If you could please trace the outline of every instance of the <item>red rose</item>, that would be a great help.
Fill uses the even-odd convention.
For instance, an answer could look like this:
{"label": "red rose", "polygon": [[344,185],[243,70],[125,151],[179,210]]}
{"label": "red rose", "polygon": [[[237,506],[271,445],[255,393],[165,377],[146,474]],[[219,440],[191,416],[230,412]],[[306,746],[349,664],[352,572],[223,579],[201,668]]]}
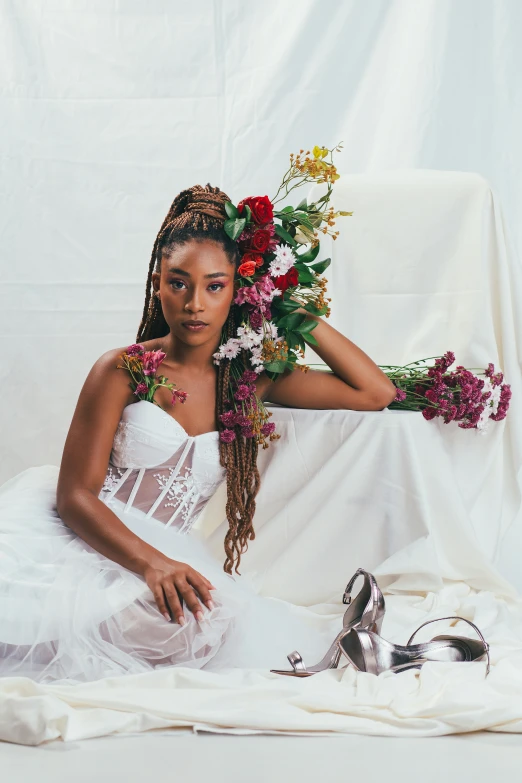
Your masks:
{"label": "red rose", "polygon": [[238,274],[244,277],[251,277],[254,273],[256,269],[256,264],[252,261],[246,261],[239,266],[238,270]]}
{"label": "red rose", "polygon": [[264,262],[264,258],[260,253],[252,252],[246,252],[242,257],[242,266],[246,263],[251,263],[255,264],[255,267],[260,267]]}
{"label": "red rose", "polygon": [[250,248],[255,251],[259,253],[263,253],[267,250],[271,237],[270,232],[264,229],[257,229],[254,233],[250,241]]}
{"label": "red rose", "polygon": [[273,279],[274,284],[276,288],[280,290],[284,293],[289,287],[297,286],[298,282],[298,273],[295,267],[291,267],[291,268],[285,275],[279,276]]}
{"label": "red rose", "polygon": [[261,226],[265,225],[273,220],[273,207],[267,195],[258,197],[249,197],[243,200],[238,204],[237,208],[240,214],[242,213],[244,204],[250,206],[253,221],[257,224]]}

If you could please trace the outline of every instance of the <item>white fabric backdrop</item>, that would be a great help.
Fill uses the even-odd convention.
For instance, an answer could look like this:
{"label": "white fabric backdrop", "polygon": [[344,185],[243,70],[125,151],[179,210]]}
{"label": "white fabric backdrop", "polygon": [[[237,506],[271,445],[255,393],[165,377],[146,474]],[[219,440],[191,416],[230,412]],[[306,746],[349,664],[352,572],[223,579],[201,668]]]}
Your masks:
{"label": "white fabric backdrop", "polygon": [[209,181],[224,188],[234,200],[252,193],[274,193],[291,151],[317,143],[331,146],[343,138],[346,147],[338,158],[340,173],[417,168],[477,171],[498,190],[511,228],[520,246],[522,104],[519,85],[521,4],[516,0],[342,0],[302,0],[298,3],[244,4],[238,0],[119,2],[115,0],[27,0],[23,4],[0,0],[0,148],[2,208],[0,212],[1,260],[0,325],[5,341],[1,373],[3,399],[9,414],[4,422],[0,482],[31,464],[57,463],[77,396],[89,367],[103,351],[134,338],[141,311],[146,270],[155,235],[174,196],[184,187]]}
{"label": "white fabric backdrop", "polygon": [[[291,149],[346,140],[338,165],[343,175],[392,169],[390,201],[374,187],[380,176],[352,180],[358,216],[344,220],[343,234],[353,238],[352,259],[378,259],[386,270],[378,229],[394,223],[387,214],[401,184],[401,199],[411,198],[405,169],[442,169],[480,172],[497,188],[515,232],[521,195],[516,179],[519,129],[517,24],[522,14],[517,2],[312,2],[288,5],[271,1],[255,8],[236,2],[126,4],[52,0],[47,3],[3,4],[0,32],[0,85],[6,122],[1,123],[3,208],[0,216],[3,244],[2,328],[8,337],[2,365],[4,462],[0,481],[32,464],[59,463],[64,438],[85,373],[103,350],[133,341],[140,315],[147,264],[154,237],[173,196],[194,182],[219,184],[235,201],[247,194],[274,192]],[[519,432],[514,421],[496,426],[489,437],[499,468],[499,449],[505,452],[505,474],[484,482],[488,504],[499,486],[509,489],[505,508],[489,531],[483,527],[484,510],[455,483],[448,498],[418,493],[429,465],[415,458],[415,445],[425,436],[446,470],[459,449],[456,441],[443,453],[451,434],[410,415],[379,413],[380,428],[371,428],[370,415],[341,414],[355,436],[339,446],[345,458],[358,438],[373,468],[370,435],[412,462],[388,466],[391,472],[376,490],[379,507],[396,517],[401,511],[400,488],[406,486],[420,514],[404,501],[405,529],[393,528],[394,540],[380,541],[376,572],[389,587],[386,634],[398,642],[424,617],[460,611],[483,627],[494,646],[495,675],[483,682],[483,667],[456,667],[440,680],[437,667],[399,678],[356,677],[353,671],[331,672],[304,683],[274,681],[268,674],[245,672],[216,680],[180,670],[123,683],[109,681],[79,689],[36,687],[22,679],[4,682],[0,702],[1,737],[24,743],[201,722],[263,730],[332,730],[398,734],[431,734],[482,729],[521,731],[519,664],[520,632],[506,582],[485,563],[482,553],[485,541],[498,549],[503,530],[511,537],[504,567],[515,573],[521,545],[517,524]],[[481,179],[446,211],[433,172],[423,172],[430,180],[424,204],[438,200],[440,244],[425,248],[436,261],[439,253],[449,271],[453,250],[474,275],[472,242],[490,286],[464,296],[466,279],[457,280],[465,312],[474,316],[447,333],[437,305],[428,331],[417,333],[422,308],[409,310],[414,326],[407,330],[390,297],[388,315],[380,303],[371,332],[366,330],[376,289],[363,289],[375,276],[351,279],[350,257],[341,273],[348,320],[336,322],[379,363],[428,355],[426,335],[442,334],[434,354],[453,347],[462,363],[496,360],[495,349],[510,347],[498,356],[516,391],[520,309],[517,261],[505,245],[497,202]],[[321,600],[336,587],[343,560],[314,575],[314,584],[299,586],[266,571],[266,543],[275,530],[261,524],[257,556],[269,591],[290,594],[298,604]],[[418,243],[398,269],[397,286],[418,275]],[[367,508],[374,540],[387,526]],[[381,210],[363,209],[368,186]],[[406,208],[396,236],[412,231]],[[486,302],[492,316],[481,322],[479,302]],[[362,542],[354,540],[352,558],[363,554]],[[450,281],[436,277],[431,293]],[[213,687],[219,689],[219,711],[215,712]],[[476,435],[459,431],[453,441]],[[291,552],[299,560],[299,539]],[[337,612],[326,603],[318,611]],[[465,240],[451,249],[452,237]]]}

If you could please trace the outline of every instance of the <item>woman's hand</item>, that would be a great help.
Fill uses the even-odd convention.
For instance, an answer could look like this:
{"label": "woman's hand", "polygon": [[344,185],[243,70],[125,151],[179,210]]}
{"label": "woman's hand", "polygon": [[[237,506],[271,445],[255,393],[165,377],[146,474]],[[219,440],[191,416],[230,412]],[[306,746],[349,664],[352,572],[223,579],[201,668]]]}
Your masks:
{"label": "woman's hand", "polygon": [[203,608],[198,597],[202,600],[209,609],[215,608],[211,598],[210,590],[215,588],[211,582],[190,566],[185,563],[173,560],[161,554],[153,562],[148,564],[143,573],[143,577],[153,594],[160,612],[164,615],[167,620],[174,618],[178,624],[182,625],[186,623],[181,602],[184,602],[198,621],[204,620]]}

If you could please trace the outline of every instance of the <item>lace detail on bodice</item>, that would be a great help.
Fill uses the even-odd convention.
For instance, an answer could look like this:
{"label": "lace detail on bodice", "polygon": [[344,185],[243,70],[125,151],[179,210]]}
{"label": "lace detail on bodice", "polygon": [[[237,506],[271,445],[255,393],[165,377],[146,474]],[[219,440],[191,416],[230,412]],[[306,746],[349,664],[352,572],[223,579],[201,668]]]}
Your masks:
{"label": "lace detail on bodice", "polygon": [[108,506],[124,506],[123,513],[138,513],[175,527],[180,532],[187,533],[196,521],[206,503],[224,479],[226,473],[220,464],[218,434],[211,432],[196,436],[189,436],[177,421],[162,409],[147,401],[141,401],[125,407],[114,437],[111,456],[105,480],[99,496]]}

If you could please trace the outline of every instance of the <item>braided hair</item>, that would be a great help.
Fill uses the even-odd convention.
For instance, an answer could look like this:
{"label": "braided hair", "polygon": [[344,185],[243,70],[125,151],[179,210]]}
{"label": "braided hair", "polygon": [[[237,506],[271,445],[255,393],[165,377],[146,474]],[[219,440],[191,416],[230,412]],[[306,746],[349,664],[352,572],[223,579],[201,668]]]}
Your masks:
{"label": "braided hair", "polygon": [[[174,200],[163,222],[153,246],[146,285],[144,309],[136,340],[140,342],[166,336],[170,330],[164,317],[159,299],[153,295],[152,274],[160,271],[162,256],[170,254],[175,247],[190,241],[211,240],[221,245],[229,260],[237,267],[240,255],[237,245],[224,231],[223,224],[227,217],[224,204],[231,199],[218,188],[208,184],[204,187],[196,185],[179,193]],[[230,444],[219,440],[220,462],[226,471],[227,491],[226,514],[229,526],[224,543],[226,557],[224,571],[231,574],[234,566],[237,573],[242,554],[248,549],[248,541],[255,538],[253,519],[256,505],[255,499],[260,483],[257,461],[258,446],[254,437],[247,439],[239,435]],[[229,388],[230,362],[221,362],[218,368],[216,394],[219,431],[225,428],[218,415],[225,412]],[[236,331],[238,315],[237,308],[232,306],[223,330],[223,341],[228,340]]]}

